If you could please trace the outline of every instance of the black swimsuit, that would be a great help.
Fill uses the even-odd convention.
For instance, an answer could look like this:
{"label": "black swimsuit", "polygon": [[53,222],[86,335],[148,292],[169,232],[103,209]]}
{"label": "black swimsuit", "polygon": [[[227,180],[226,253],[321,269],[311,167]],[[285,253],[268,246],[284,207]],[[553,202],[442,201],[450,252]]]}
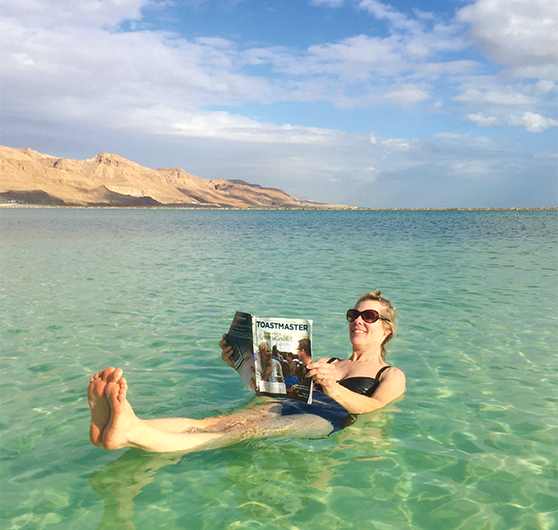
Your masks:
{"label": "black swimsuit", "polygon": [[378,371],[375,378],[367,377],[351,377],[339,381],[339,384],[354,392],[371,397],[379,385],[379,378],[383,372],[385,370],[391,366],[385,366]]}
{"label": "black swimsuit", "polygon": [[[320,384],[315,384],[312,404],[308,404],[300,401],[292,400],[288,400],[282,401],[282,415],[286,416],[296,414],[313,414],[322,417],[334,425],[334,432],[356,422],[356,415],[347,412],[340,404],[322,392]],[[367,377],[350,377],[339,381],[339,384],[356,393],[371,397],[379,385],[379,380],[381,375],[389,366],[385,366],[378,371],[375,378]],[[339,359],[335,358],[330,358],[329,363]]]}

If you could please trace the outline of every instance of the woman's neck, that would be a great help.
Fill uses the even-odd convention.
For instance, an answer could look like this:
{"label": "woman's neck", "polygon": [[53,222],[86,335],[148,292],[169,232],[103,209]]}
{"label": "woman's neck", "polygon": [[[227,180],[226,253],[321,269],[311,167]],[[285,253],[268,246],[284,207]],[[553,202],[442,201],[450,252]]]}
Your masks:
{"label": "woman's neck", "polygon": [[370,348],[361,350],[353,348],[353,353],[350,360],[354,362],[376,362],[382,364],[381,352],[381,348]]}

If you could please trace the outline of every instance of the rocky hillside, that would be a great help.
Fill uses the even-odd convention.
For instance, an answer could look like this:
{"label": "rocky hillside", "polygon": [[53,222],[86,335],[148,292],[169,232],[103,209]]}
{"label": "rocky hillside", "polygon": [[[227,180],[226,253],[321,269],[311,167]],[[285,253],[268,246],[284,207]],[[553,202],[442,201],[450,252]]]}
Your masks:
{"label": "rocky hillside", "polygon": [[238,180],[208,180],[187,173],[181,169],[162,168],[155,170],[144,167],[114,154],[102,153],[91,159],[79,161],[54,157],[36,152],[30,149],[16,149],[0,146],[0,202],[14,202],[28,204],[79,206],[153,206],[262,208],[323,208],[328,206],[298,200],[278,189],[265,188]]}

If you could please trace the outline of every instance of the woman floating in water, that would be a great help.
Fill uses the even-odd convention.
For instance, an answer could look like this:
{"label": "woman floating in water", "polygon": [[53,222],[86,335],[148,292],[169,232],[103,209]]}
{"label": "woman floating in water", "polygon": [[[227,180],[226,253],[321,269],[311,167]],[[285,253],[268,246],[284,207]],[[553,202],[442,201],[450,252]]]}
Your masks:
{"label": "woman floating in water", "polygon": [[[316,390],[312,405],[288,399],[244,409],[228,415],[203,419],[169,418],[142,420],[137,417],[127,399],[128,386],[121,369],[108,368],[94,375],[90,380],[88,395],[91,412],[90,438],[93,444],[109,450],[133,447],[152,452],[184,452],[195,449],[205,449],[232,444],[247,438],[283,435],[293,435],[299,437],[321,437],[352,422],[355,415],[372,412],[382,408],[405,392],[405,377],[402,371],[385,363],[385,344],[395,336],[396,309],[382,296],[380,290],[362,295],[353,309],[348,309],[349,335],[353,351],[349,359],[320,359],[307,365],[307,376],[313,379]],[[232,367],[232,348],[226,344],[226,334],[220,343],[223,360]]]}

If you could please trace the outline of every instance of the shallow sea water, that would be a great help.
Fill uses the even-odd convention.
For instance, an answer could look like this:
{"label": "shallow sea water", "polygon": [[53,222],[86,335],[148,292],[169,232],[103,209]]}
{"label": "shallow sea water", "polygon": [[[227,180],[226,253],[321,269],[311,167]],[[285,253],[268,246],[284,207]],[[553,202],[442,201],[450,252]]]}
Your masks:
{"label": "shallow sea water", "polygon": [[[0,211],[1,250],[0,529],[231,529],[524,530],[557,528],[558,308],[558,211],[222,211],[5,208]],[[356,424],[323,440],[276,438],[245,441],[233,446],[179,456],[128,450],[110,452],[91,446],[88,439],[89,412],[85,393],[89,376],[108,365],[123,367],[130,386],[129,399],[140,417],[178,416],[202,417],[229,412],[251,401],[237,375],[222,363],[217,343],[238,309],[264,316],[300,317],[314,319],[314,355],[344,357],[351,351],[344,313],[361,293],[378,288],[399,308],[399,334],[388,350],[388,361],[407,373],[407,390],[404,399],[382,411],[360,417]]]}

